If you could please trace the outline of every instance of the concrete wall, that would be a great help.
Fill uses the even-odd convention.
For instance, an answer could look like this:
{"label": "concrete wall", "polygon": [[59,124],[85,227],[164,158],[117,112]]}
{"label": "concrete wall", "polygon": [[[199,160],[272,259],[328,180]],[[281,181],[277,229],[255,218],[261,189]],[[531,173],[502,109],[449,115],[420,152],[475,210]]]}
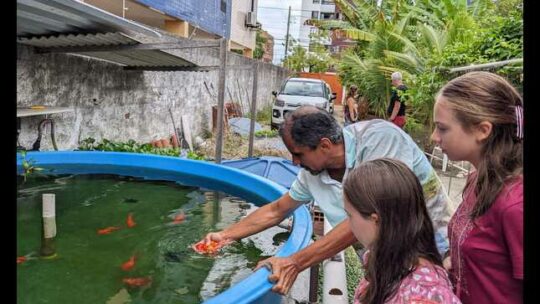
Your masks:
{"label": "concrete wall", "polygon": [[[59,150],[76,149],[80,140],[90,137],[100,140],[104,138],[121,141],[132,139],[138,142],[145,142],[170,136],[174,132],[168,109],[171,106],[178,128],[181,115],[188,115],[193,137],[211,128],[211,106],[217,104],[217,97],[209,95],[204,85],[213,86],[217,96],[218,71],[202,72],[172,72],[124,71],[120,66],[106,62],[74,55],[62,54],[34,54],[32,48],[19,44],[17,51],[17,108],[33,105],[62,106],[73,108],[74,112],[50,115],[56,122],[55,128],[56,140]],[[283,79],[287,77],[287,70],[268,64],[261,64],[258,91],[258,109],[272,101],[271,91],[278,89]],[[243,96],[246,112],[248,108],[246,90],[251,98],[252,74],[250,70],[230,70],[227,75],[227,84],[233,96]],[[37,136],[37,126],[44,116],[22,117],[21,135],[19,137],[19,143],[29,149]],[[210,65],[218,64],[217,49],[205,50],[182,50],[187,59]],[[41,150],[53,150],[48,126],[42,140]],[[245,64],[253,61],[230,52],[229,64]],[[226,101],[230,98],[226,90]]]}

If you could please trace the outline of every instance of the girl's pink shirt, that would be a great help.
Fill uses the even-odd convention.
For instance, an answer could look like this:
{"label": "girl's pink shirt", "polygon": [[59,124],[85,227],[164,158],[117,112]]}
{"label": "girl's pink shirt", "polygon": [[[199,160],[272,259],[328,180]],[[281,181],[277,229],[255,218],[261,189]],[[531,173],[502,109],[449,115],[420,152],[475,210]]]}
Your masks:
{"label": "girl's pink shirt", "polygon": [[[495,201],[485,214],[472,221],[469,215],[476,202],[476,197],[473,186],[466,189],[463,195],[464,199],[449,223],[449,233],[452,267],[449,274],[456,288],[455,293],[463,303],[473,303],[477,304],[498,303],[510,304],[523,302],[523,178],[520,176],[506,183],[500,192]],[[476,179],[476,172],[470,175],[470,180]]]}
{"label": "girl's pink shirt", "polygon": [[[433,304],[437,303],[446,304],[459,304],[462,302],[453,294],[451,284],[445,269],[439,266],[430,263],[426,265],[418,265],[415,270],[402,280],[398,290],[392,297],[384,302],[387,304]],[[359,295],[365,291],[369,284],[366,279],[362,279],[359,284],[355,293],[354,304],[363,304],[359,300]],[[366,261],[368,251],[364,255],[364,261]]]}

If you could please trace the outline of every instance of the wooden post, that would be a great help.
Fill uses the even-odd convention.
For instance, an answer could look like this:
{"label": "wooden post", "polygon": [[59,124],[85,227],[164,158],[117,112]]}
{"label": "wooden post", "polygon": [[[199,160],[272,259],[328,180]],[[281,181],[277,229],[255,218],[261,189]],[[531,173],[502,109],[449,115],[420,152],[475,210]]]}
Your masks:
{"label": "wooden post", "polygon": [[248,157],[252,157],[253,155],[254,133],[256,116],[257,98],[258,75],[259,68],[258,70],[259,63],[256,60],[253,64],[253,80],[252,95],[251,102],[250,129],[249,140]]}
{"label": "wooden post", "polygon": [[217,121],[216,148],[215,151],[215,163],[220,164],[222,157],[223,133],[223,125],[225,89],[226,72],[227,56],[227,38],[221,38],[220,43],[220,64],[218,84],[218,98]]}

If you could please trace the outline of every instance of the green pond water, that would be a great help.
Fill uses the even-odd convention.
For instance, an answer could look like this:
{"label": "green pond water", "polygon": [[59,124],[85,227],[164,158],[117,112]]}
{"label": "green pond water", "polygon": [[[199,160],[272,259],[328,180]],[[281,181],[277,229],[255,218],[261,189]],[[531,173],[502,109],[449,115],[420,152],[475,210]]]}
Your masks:
{"label": "green pond water", "polygon": [[[236,281],[249,275],[258,260],[266,256],[251,242],[238,242],[225,248],[217,258],[197,255],[190,247],[208,232],[223,228],[240,219],[254,205],[219,192],[207,191],[170,182],[148,181],[111,175],[65,175],[61,176],[32,176],[24,183],[20,180],[18,187],[17,212],[17,256],[29,256],[27,261],[17,265],[17,303],[93,303],[197,303],[226,289]],[[55,240],[57,257],[50,259],[39,258],[42,231],[41,208],[43,193],[54,193],[56,197],[56,218],[57,234]],[[151,277],[153,283],[144,287],[131,287],[122,282],[125,277]],[[227,266],[212,274],[210,282],[209,274],[219,256],[227,256],[236,267]],[[137,256],[135,267],[129,271],[123,271],[120,266],[133,255]],[[100,236],[96,230],[118,225],[122,229]],[[180,212],[185,212],[186,220],[179,224],[172,224],[173,217]],[[126,218],[130,212],[137,226],[127,229]]]}

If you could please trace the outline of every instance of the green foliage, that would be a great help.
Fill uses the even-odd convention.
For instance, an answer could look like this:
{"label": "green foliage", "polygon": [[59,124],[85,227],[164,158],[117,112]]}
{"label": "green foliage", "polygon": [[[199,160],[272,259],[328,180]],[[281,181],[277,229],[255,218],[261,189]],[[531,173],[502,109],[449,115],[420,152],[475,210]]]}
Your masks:
{"label": "green foliage", "polygon": [[256,112],[256,121],[261,124],[264,125],[270,125],[271,123],[272,108],[272,104],[268,103]]}
{"label": "green foliage", "polygon": [[328,36],[327,32],[322,30],[317,34],[310,34],[310,41],[309,50],[307,50],[294,39],[289,37],[289,49],[287,57],[282,61],[283,65],[291,70],[299,72],[305,71],[312,72],[325,72],[334,65],[334,61],[329,52],[325,47],[323,43],[323,39]]}
{"label": "green foliage", "polygon": [[262,29],[258,29],[256,33],[256,46],[253,55],[254,59],[260,59],[263,57],[264,53],[264,45],[267,41],[267,38],[263,37],[261,33],[262,33]]}
{"label": "green foliage", "polygon": [[43,168],[35,166],[35,160],[26,158],[27,154],[26,150],[21,150],[20,153],[23,159],[22,162],[23,174],[23,181],[26,182],[28,176],[29,176],[37,172],[44,170]]}
{"label": "green foliage", "polygon": [[[153,154],[165,156],[172,156],[176,157],[180,156],[181,150],[178,148],[160,148],[154,147],[150,144],[146,143],[142,144],[138,143],[131,139],[126,142],[116,142],[105,139],[98,143],[94,138],[87,138],[82,140],[77,150],[86,151],[103,151],[126,152],[134,153]],[[188,151],[186,157],[190,159],[199,160],[205,160],[205,157],[193,151]]]}
{"label": "green foliage", "polygon": [[[349,38],[358,40],[357,46],[344,52],[338,66],[338,74],[345,85],[354,84],[358,86],[361,93],[368,99],[370,110],[378,116],[384,117],[390,94],[390,74],[394,71],[402,72],[405,84],[409,87],[407,100],[408,118],[405,128],[411,134],[430,133],[421,131],[422,124],[432,129],[432,115],[435,96],[443,85],[460,74],[448,72],[449,68],[518,58],[522,58],[523,48],[523,38],[522,1],[516,0],[475,0],[468,7],[463,0],[420,0],[416,1],[392,0],[383,1],[377,6],[377,1],[357,0],[334,0],[346,19],[335,24],[322,22],[314,24],[320,27],[343,31]],[[489,70],[507,78],[521,91],[523,78],[521,66],[507,65]],[[360,35],[355,36],[353,32],[370,34],[368,39]]]}
{"label": "green foliage", "polygon": [[276,130],[260,130],[254,133],[255,138],[256,137],[274,137],[278,136],[278,131]]}
{"label": "green foliage", "polygon": [[346,265],[345,270],[347,282],[347,288],[349,303],[353,303],[354,299],[354,293],[358,285],[360,280],[364,277],[364,272],[362,266],[360,262],[357,254],[352,246],[349,246],[344,252]]}
{"label": "green foliage", "polygon": [[188,151],[187,156],[188,159],[199,160],[206,160],[205,156],[194,151]]}
{"label": "green foliage", "polygon": [[506,17],[496,16],[492,18],[493,22],[493,27],[489,29],[481,40],[479,40],[479,50],[480,54],[487,58],[499,60],[504,60],[518,57],[522,57],[523,47],[523,20],[520,14],[516,12]]}

